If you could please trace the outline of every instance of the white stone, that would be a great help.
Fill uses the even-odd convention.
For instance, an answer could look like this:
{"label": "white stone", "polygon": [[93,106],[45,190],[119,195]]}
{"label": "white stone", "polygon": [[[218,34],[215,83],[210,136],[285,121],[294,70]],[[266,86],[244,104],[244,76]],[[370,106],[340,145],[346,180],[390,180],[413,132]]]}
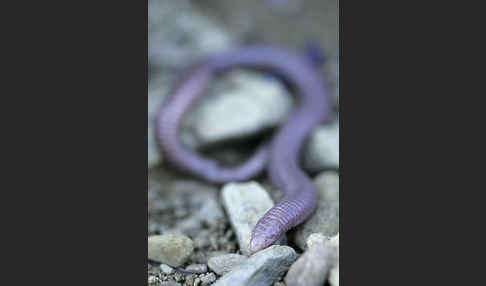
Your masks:
{"label": "white stone", "polygon": [[[243,254],[248,255],[252,254],[249,248],[252,231],[258,221],[274,204],[274,203],[266,191],[258,183],[251,181],[253,182],[239,183],[229,183],[223,186],[222,193],[222,201],[228,215],[232,227],[235,232],[240,249]],[[286,240],[285,235],[275,244],[283,244]]]}

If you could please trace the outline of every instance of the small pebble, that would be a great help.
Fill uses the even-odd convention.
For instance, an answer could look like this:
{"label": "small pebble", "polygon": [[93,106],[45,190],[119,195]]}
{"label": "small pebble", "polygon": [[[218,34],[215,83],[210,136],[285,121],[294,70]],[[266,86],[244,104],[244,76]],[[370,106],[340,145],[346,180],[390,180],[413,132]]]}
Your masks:
{"label": "small pebble", "polygon": [[205,273],[209,270],[208,269],[207,265],[203,264],[191,264],[185,268],[185,271],[198,274]]}
{"label": "small pebble", "polygon": [[167,264],[171,266],[176,267],[180,266],[186,262],[192,253],[194,249],[194,245],[192,240],[186,236],[181,234],[171,233],[161,235],[157,235],[149,236],[148,241],[148,259],[161,263]]}
{"label": "small pebble", "polygon": [[201,283],[201,279],[200,278],[196,278],[194,281],[194,286],[199,286]]}
{"label": "small pebble", "polygon": [[166,274],[168,275],[173,273],[174,271],[174,269],[169,266],[165,264],[161,264],[160,267],[161,271]]}
{"label": "small pebble", "polygon": [[148,283],[155,283],[157,280],[158,279],[154,276],[149,276],[148,279]]}
{"label": "small pebble", "polygon": [[216,281],[216,275],[214,273],[210,273],[201,277],[200,279],[202,283],[201,282],[201,286],[205,286],[210,284],[215,281]]}
{"label": "small pebble", "polygon": [[224,275],[224,274],[229,272],[236,266],[242,263],[248,259],[247,257],[242,255],[236,254],[224,254],[226,255],[222,255],[210,258],[208,261],[208,265],[210,269],[219,275]]}

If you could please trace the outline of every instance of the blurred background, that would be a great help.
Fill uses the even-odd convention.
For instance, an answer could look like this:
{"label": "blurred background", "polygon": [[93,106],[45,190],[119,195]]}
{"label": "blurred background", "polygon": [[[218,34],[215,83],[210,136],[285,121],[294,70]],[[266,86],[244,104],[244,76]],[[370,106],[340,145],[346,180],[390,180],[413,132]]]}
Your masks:
{"label": "blurred background", "polygon": [[[244,1],[230,0],[148,0],[148,25],[149,86],[148,99],[148,208],[148,235],[157,235],[172,231],[182,232],[194,242],[196,248],[186,263],[207,263],[208,259],[216,254],[237,252],[239,248],[220,199],[218,188],[185,174],[179,173],[166,162],[156,146],[153,127],[156,113],[162,102],[169,94],[175,80],[183,67],[204,55],[252,43],[273,45],[305,52],[305,48],[311,44],[319,47],[325,59],[321,72],[328,84],[329,96],[337,112],[339,102],[339,41],[338,0],[248,0]],[[185,145],[205,155],[229,164],[235,164],[247,157],[263,139],[268,137],[293,109],[295,99],[277,78],[249,70],[234,70],[213,81],[200,100],[183,121],[182,140]],[[302,167],[317,181],[327,186],[336,185],[339,167],[339,137],[338,116],[336,111],[335,117],[327,124],[319,127],[310,137],[302,153]],[[338,233],[339,219],[338,189],[323,194],[328,197],[324,212],[320,214],[327,223],[320,232],[330,236]],[[272,199],[278,200],[281,196],[263,176],[255,179],[269,192]],[[159,265],[151,261],[149,265],[149,274],[160,273]],[[289,245],[302,246],[302,239],[295,235],[290,240]],[[161,282],[154,278],[151,284],[156,285]],[[179,284],[184,285],[186,278],[182,277]]]}
{"label": "blurred background", "polygon": [[[152,125],[154,116],[158,107],[170,90],[172,84],[183,66],[205,54],[222,51],[248,43],[265,43],[305,51],[306,45],[318,43],[326,61],[321,69],[328,82],[330,95],[337,106],[338,102],[339,47],[338,34],[338,0],[298,0],[294,1],[276,0],[256,1],[217,0],[201,1],[179,0],[149,0],[148,22],[149,64],[149,96],[148,100],[149,120],[149,167],[159,165],[160,159],[154,143]],[[245,135],[251,134],[266,128],[276,126],[290,109],[290,99],[282,87],[262,82],[261,77],[251,72],[244,71],[212,85],[193,112],[194,116],[188,116],[184,129],[195,129],[184,133],[183,139],[186,144],[194,146],[213,140],[210,136],[222,136],[218,140],[232,137],[234,133],[241,132]],[[266,116],[256,113],[255,108],[270,112]],[[260,89],[259,94],[249,91],[251,88]],[[246,106],[255,101],[259,102],[253,106]],[[240,122],[251,120],[252,115],[255,122]],[[208,106],[217,102],[218,106]],[[217,127],[224,122],[228,124]],[[206,120],[199,120],[201,116]]]}

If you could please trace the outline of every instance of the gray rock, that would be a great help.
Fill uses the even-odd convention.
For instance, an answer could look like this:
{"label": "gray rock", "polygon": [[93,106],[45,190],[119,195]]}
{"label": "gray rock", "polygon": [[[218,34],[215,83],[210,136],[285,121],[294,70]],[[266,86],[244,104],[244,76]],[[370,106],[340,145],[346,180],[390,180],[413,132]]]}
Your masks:
{"label": "gray rock", "polygon": [[326,237],[321,234],[313,234],[308,241],[308,248],[290,268],[285,278],[285,283],[289,286],[319,286],[324,285],[324,283],[328,278],[330,270],[335,266],[336,252],[336,248],[329,238]]}
{"label": "gray rock", "polygon": [[318,127],[312,134],[303,152],[304,155],[303,160],[304,167],[309,171],[316,172],[328,169],[339,169],[339,126],[338,121],[332,124]]}
{"label": "gray rock", "polygon": [[229,272],[236,266],[241,264],[246,261],[248,257],[242,255],[236,254],[224,254],[226,255],[222,255],[210,258],[208,261],[208,265],[210,269],[219,275],[223,275]]}
{"label": "gray rock", "polygon": [[192,265],[188,265],[185,269],[185,271],[198,274],[205,273],[208,271],[208,268],[206,264],[190,264]]}
{"label": "gray rock", "polygon": [[167,234],[150,236],[148,239],[148,259],[161,263],[167,264],[174,267],[179,267],[187,261],[189,257],[192,253],[194,249],[193,241],[185,235],[174,233],[169,233]]}
{"label": "gray rock", "polygon": [[201,286],[205,286],[210,284],[215,281],[216,281],[216,275],[214,273],[210,273],[205,275],[201,277],[200,278],[201,282]]}
{"label": "gray rock", "polygon": [[160,267],[161,271],[164,273],[168,275],[173,273],[174,271],[175,270],[171,267],[165,264],[161,264]]}
{"label": "gray rock", "polygon": [[183,133],[187,133],[184,138],[186,145],[197,144],[193,147],[202,147],[231,139],[246,137],[256,134],[279,124],[286,116],[292,107],[292,99],[283,85],[275,79],[266,77],[253,71],[234,70],[229,72],[223,80],[214,82],[215,87],[209,90],[195,109],[188,115],[188,119],[184,123]]}
{"label": "gray rock", "polygon": [[[228,215],[232,227],[235,232],[241,252],[246,255],[250,255],[249,245],[252,231],[257,222],[274,204],[267,192],[257,183],[252,181],[253,182],[239,183],[229,183],[223,186],[222,193],[222,201]],[[286,240],[285,235],[275,244],[285,244]]]}
{"label": "gray rock", "polygon": [[339,231],[339,176],[335,171],[321,173],[314,181],[319,193],[319,197],[317,209],[312,217],[302,224],[296,227],[292,234],[294,243],[303,250],[306,248],[306,239],[313,233],[320,233],[327,236],[335,236]]}
{"label": "gray rock", "polygon": [[245,286],[249,285],[256,286],[269,286],[280,279],[281,276],[286,272],[297,257],[296,253],[291,247],[274,245],[256,253],[250,257],[243,263],[235,267],[229,272],[216,281],[215,286]]}

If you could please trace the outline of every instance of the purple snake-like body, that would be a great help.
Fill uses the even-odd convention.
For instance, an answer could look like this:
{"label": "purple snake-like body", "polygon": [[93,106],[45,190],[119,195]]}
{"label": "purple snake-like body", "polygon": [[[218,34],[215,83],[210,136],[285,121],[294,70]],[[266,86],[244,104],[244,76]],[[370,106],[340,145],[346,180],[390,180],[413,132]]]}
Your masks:
{"label": "purple snake-like body", "polygon": [[[251,46],[242,48],[205,58],[192,68],[179,83],[174,90],[170,98],[165,101],[158,115],[156,131],[159,145],[166,155],[169,161],[187,172],[213,183],[223,183],[231,181],[246,181],[257,175],[266,168],[270,179],[275,186],[284,192],[284,197],[258,221],[252,233],[250,251],[256,252],[269,246],[291,228],[303,222],[313,213],[316,207],[317,193],[312,181],[299,166],[300,150],[313,129],[327,118],[330,112],[330,107],[327,101],[325,84],[315,65],[305,56],[279,48],[264,46]],[[237,67],[242,68],[252,68],[268,71],[279,76],[291,87],[299,99],[299,106],[290,116],[274,135],[270,143],[261,147],[245,162],[238,166],[232,167],[220,166],[216,161],[204,158],[183,146],[179,139],[180,124],[184,115],[201,95],[215,74]]]}

